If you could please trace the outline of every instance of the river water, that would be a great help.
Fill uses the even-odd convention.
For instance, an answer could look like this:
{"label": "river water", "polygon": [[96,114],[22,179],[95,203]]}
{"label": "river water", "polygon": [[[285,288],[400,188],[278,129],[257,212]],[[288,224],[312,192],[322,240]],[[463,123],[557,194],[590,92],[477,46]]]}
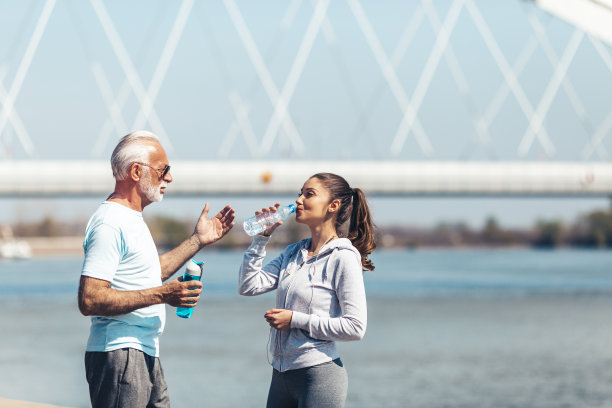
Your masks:
{"label": "river water", "polygon": [[[541,251],[521,250],[498,250],[379,251],[372,256],[377,271],[365,273],[369,318],[366,336],[362,341],[338,344],[349,375],[349,407],[612,407],[612,252],[571,250]],[[166,331],[161,339],[161,357],[173,407],[264,407],[271,373],[265,354],[269,330],[262,313],[274,304],[273,293],[255,298],[243,298],[236,293],[237,270],[242,254],[236,251],[202,252],[196,260],[206,259],[204,277],[205,293],[191,319],[179,319],[169,307]],[[0,262],[0,329],[0,397],[75,407],[89,407],[83,364],[83,356],[90,320],[80,315],[75,304],[81,257],[37,259],[17,262]]]}

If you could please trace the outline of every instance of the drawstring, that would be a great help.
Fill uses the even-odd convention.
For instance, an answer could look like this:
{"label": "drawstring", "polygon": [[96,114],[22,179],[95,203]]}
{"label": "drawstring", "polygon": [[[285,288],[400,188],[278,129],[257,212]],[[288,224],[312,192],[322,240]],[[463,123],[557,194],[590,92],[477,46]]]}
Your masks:
{"label": "drawstring", "polygon": [[[268,364],[272,365],[272,361],[270,361],[270,357],[269,353],[270,347],[270,343],[272,334],[272,330],[276,330],[272,327],[270,327],[268,339],[266,347],[266,355]],[[275,345],[274,349],[275,351],[272,356],[274,360],[277,356],[276,351],[278,347],[278,336],[275,336]]]}
{"label": "drawstring", "polygon": [[[308,313],[310,316],[311,312],[311,306],[313,301],[314,295],[314,287],[313,280],[315,275],[316,277],[316,265],[322,248],[326,245],[333,240],[334,237],[336,237],[336,234],[331,235],[328,239],[319,250],[316,255],[315,260],[312,265],[314,270],[313,274],[309,274],[309,278],[311,289],[311,295],[308,307]],[[309,270],[310,272],[310,267]]]}

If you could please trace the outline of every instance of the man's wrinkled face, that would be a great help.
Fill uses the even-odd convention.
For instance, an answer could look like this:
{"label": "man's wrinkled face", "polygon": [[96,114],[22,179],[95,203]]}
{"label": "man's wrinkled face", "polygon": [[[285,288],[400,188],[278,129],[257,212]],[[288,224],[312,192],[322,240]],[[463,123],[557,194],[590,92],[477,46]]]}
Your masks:
{"label": "man's wrinkled face", "polygon": [[141,192],[148,202],[158,202],[162,200],[167,186],[173,180],[170,171],[163,175],[165,167],[169,165],[165,151],[159,143],[154,143],[147,147],[149,150],[149,162],[142,165],[142,176],[138,183],[140,187]]}
{"label": "man's wrinkled face", "polygon": [[[155,171],[149,168],[145,168],[143,171],[143,176],[139,182],[142,192],[149,202],[160,202],[163,198],[164,191],[167,186],[167,182],[158,178]],[[153,180],[157,178],[157,181]]]}

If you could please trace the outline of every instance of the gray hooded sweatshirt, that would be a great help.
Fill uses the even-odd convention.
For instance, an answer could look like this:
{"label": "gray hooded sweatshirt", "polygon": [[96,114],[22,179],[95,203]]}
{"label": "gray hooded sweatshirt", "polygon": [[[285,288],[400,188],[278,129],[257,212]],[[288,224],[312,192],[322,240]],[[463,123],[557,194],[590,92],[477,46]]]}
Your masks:
{"label": "gray hooded sweatshirt", "polygon": [[276,258],[264,266],[265,247],[270,237],[256,236],[244,255],[239,277],[239,294],[247,296],[255,296],[277,289],[276,300],[276,307],[293,311],[290,330],[279,331],[271,329],[270,352],[273,357],[272,366],[280,372],[312,366],[333,360],[339,357],[334,341],[360,340],[365,335],[367,320],[367,309],[362,267],[360,254],[348,239],[340,238],[332,241],[321,248],[318,255],[308,258],[308,250],[311,239],[305,239],[289,246]]}

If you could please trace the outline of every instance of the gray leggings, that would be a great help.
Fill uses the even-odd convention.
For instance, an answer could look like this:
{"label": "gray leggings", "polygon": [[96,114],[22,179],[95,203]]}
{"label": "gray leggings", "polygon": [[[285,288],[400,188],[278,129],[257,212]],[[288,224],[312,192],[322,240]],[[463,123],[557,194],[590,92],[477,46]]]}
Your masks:
{"label": "gray leggings", "polygon": [[348,389],[348,377],[340,359],[332,361],[311,367],[280,372],[274,368],[266,408],[312,408],[316,407],[327,408],[343,408],[345,403]]}

